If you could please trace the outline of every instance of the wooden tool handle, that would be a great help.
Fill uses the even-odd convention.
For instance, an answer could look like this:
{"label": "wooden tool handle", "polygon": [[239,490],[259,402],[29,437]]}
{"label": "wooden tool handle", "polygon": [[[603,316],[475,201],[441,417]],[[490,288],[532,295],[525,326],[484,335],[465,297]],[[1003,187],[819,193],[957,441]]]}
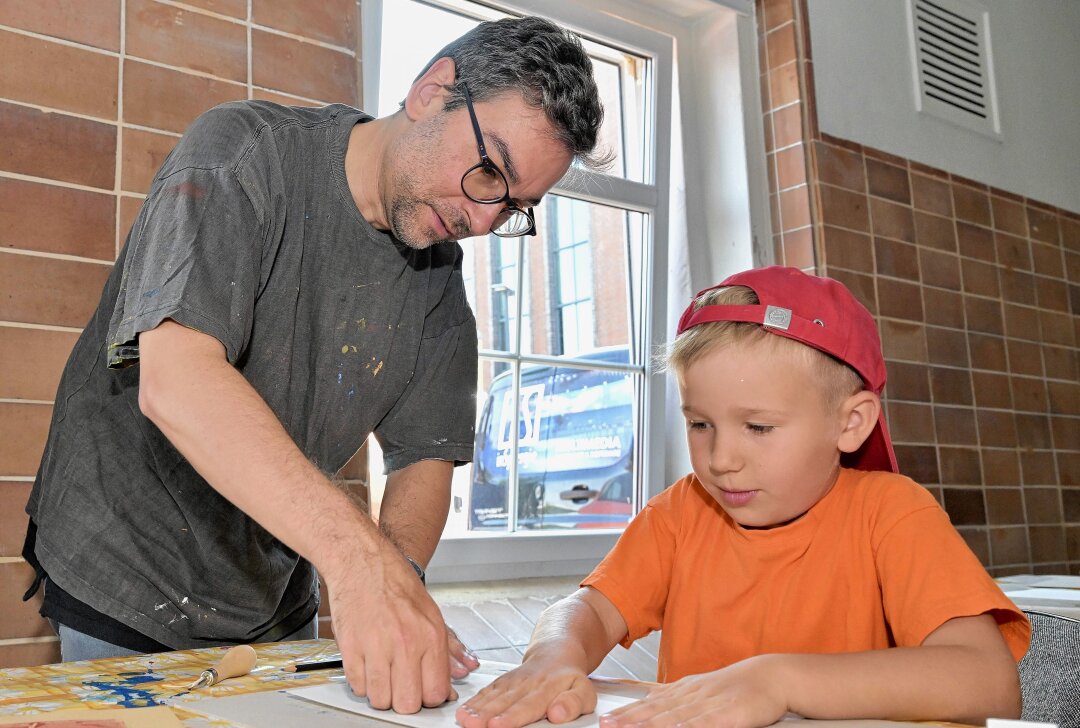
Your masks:
{"label": "wooden tool handle", "polygon": [[217,681],[248,674],[256,666],[256,652],[251,646],[246,644],[235,646],[229,649],[214,669],[218,676]]}

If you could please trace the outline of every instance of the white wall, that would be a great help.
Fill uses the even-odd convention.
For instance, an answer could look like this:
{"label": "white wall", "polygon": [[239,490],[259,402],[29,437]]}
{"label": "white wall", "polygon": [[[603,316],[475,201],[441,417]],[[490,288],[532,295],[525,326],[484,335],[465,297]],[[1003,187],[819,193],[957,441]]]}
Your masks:
{"label": "white wall", "polygon": [[[733,273],[770,260],[755,257],[760,252],[771,254],[772,247],[757,62],[752,0],[589,0],[590,8],[666,32],[676,39],[678,95],[674,116],[680,125],[680,137],[671,148],[675,156],[681,143],[682,158],[670,163],[684,174],[683,187],[678,186],[676,173],[672,174],[673,193],[684,200],[671,204],[672,225],[683,224],[688,242],[686,291],[669,291],[669,318],[674,325],[685,303],[684,296],[716,283]],[[673,267],[680,262],[668,260]]]}
{"label": "white wall", "polygon": [[[689,17],[677,40],[680,105],[675,114],[681,123],[681,134],[672,147],[673,154],[682,153],[673,164],[673,186],[678,178],[674,168],[682,166],[682,187],[673,189],[670,274],[668,293],[668,340],[673,340],[678,319],[694,292],[713,285],[737,271],[772,262],[772,243],[769,216],[754,19],[748,12],[740,13],[714,3],[701,3]],[[666,468],[669,483],[691,471],[678,392],[673,375],[667,375]],[[681,236],[685,241],[685,257],[678,256],[675,247]]]}
{"label": "white wall", "polygon": [[1000,142],[916,111],[913,70],[908,37],[907,4],[904,0],[809,0],[809,16],[820,131],[906,158],[1072,211],[1080,213],[1080,2],[1073,0],[981,0],[989,13],[990,39],[1002,131]]}
{"label": "white wall", "polygon": [[[768,229],[756,229],[751,215],[750,176],[752,164],[748,157],[747,132],[743,107],[748,103],[756,122],[761,117],[761,105],[757,97],[744,99],[739,37],[740,16],[748,24],[751,37],[754,33],[752,19],[721,7],[696,17],[679,47],[680,85],[686,187],[685,191],[690,257],[690,277],[694,291],[713,285],[733,273],[752,267],[754,262],[755,237],[758,249],[771,251],[771,236]],[[749,91],[757,90],[756,63],[749,73]],[[767,182],[763,173],[759,181],[763,189]],[[756,53],[751,53],[744,61],[756,60]],[[763,149],[764,139],[756,139]],[[673,312],[676,319],[681,311]]]}

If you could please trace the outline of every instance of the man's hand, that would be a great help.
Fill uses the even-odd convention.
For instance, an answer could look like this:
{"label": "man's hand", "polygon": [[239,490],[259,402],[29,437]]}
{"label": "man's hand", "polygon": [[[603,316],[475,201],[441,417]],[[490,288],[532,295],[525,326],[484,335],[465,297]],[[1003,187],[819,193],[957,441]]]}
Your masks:
{"label": "man's hand", "polygon": [[453,630],[447,624],[446,629],[449,655],[450,659],[450,670],[451,678],[457,680],[464,678],[479,667],[479,660],[461,641]]}
{"label": "man's hand", "polygon": [[450,662],[447,630],[440,612],[408,563],[389,542],[373,556],[354,563],[351,572],[344,574],[326,573],[335,636],[342,653],[347,680],[355,695],[367,697],[372,707],[403,713],[415,713],[422,707],[435,707],[458,697],[450,684]]}
{"label": "man's hand", "polygon": [[787,705],[782,690],[782,681],[770,665],[777,655],[766,655],[748,659],[717,671],[686,677],[676,682],[654,688],[645,699],[618,709],[600,718],[602,728],[626,726],[657,728],[668,726],[707,726],[711,728],[750,728],[772,725],[787,713]]}
{"label": "man's hand", "polygon": [[466,728],[516,728],[546,718],[552,723],[566,723],[595,710],[597,700],[596,693],[586,674],[559,661],[540,658],[526,661],[522,666],[499,677],[457,710],[456,717],[458,723]]}

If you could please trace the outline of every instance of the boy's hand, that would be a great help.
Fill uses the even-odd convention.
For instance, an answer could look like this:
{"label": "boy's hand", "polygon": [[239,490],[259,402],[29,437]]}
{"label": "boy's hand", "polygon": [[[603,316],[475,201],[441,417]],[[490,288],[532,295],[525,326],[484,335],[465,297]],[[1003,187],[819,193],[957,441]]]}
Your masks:
{"label": "boy's hand", "polygon": [[577,669],[535,659],[499,677],[458,709],[456,715],[457,722],[466,728],[518,728],[546,717],[552,723],[566,723],[595,710],[597,700],[596,693],[586,674]]}
{"label": "boy's hand", "polygon": [[770,666],[778,655],[765,655],[746,660],[717,671],[686,677],[676,682],[654,688],[645,699],[618,709],[600,718],[601,728],[615,728],[619,726],[633,726],[637,728],[658,728],[662,726],[707,726],[714,728],[733,726],[748,728],[772,725],[787,713],[780,674]]}

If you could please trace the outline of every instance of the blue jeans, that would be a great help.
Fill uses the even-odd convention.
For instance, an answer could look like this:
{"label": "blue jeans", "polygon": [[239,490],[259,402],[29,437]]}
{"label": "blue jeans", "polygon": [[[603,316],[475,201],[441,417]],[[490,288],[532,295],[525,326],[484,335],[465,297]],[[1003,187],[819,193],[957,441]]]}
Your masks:
{"label": "blue jeans", "polygon": [[[61,657],[63,662],[67,662],[115,657],[138,655],[142,653],[115,645],[70,628],[62,624],[54,624],[60,638],[61,646]],[[318,615],[313,620],[293,633],[284,637],[281,641],[313,639],[318,636]]]}

